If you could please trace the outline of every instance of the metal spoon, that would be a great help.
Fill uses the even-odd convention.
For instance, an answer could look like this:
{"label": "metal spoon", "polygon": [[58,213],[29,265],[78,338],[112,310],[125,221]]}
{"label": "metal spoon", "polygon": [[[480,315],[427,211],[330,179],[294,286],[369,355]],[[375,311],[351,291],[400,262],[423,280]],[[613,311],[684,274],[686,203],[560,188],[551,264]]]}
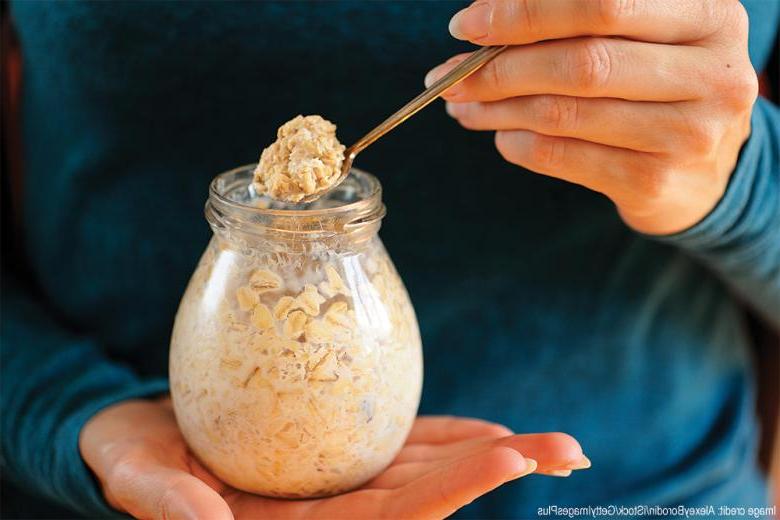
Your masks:
{"label": "metal spoon", "polygon": [[325,190],[304,198],[300,202],[312,202],[337,186],[348,176],[355,158],[360,152],[384,135],[399,125],[440,96],[445,90],[458,83],[473,73],[504,50],[508,46],[488,46],[476,51],[446,74],[388,118],[345,150],[341,174],[334,184]]}

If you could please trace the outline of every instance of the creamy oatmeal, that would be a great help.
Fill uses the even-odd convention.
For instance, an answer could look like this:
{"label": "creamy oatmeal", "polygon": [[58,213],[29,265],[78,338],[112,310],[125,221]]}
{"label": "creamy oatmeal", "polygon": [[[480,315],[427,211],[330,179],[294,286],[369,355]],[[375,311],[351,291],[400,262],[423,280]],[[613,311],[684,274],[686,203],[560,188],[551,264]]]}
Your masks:
{"label": "creamy oatmeal", "polygon": [[215,238],[201,260],[181,303],[173,333],[171,353],[171,388],[177,419],[186,440],[195,453],[218,477],[238,489],[270,496],[285,497],[325,496],[352,489],[371,479],[390,463],[402,446],[415,417],[422,383],[422,364],[419,331],[408,296],[380,241],[375,236],[358,249],[339,254],[327,248],[306,254],[237,251]]}
{"label": "creamy oatmeal", "polygon": [[266,194],[275,199],[290,202],[297,202],[306,197],[326,191],[337,181],[341,173],[345,147],[336,138],[336,125],[317,115],[303,116],[299,115],[278,128],[277,140],[262,152],[260,160],[254,173],[254,187],[259,194]]}

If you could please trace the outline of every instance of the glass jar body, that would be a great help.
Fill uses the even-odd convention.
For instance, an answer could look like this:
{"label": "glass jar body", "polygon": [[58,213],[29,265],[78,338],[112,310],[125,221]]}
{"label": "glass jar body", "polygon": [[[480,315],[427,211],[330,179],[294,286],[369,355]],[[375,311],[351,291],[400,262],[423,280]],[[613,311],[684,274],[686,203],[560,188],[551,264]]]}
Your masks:
{"label": "glass jar body", "polygon": [[422,350],[417,322],[405,288],[376,233],[359,241],[340,240],[338,249],[312,246],[292,247],[266,238],[253,243],[217,229],[183,296],[175,321],[170,354],[171,391],[177,420],[186,441],[202,462],[221,479],[237,489],[269,496],[292,498],[326,496],[353,489],[370,480],[389,464],[401,448],[416,416],[422,381]]}

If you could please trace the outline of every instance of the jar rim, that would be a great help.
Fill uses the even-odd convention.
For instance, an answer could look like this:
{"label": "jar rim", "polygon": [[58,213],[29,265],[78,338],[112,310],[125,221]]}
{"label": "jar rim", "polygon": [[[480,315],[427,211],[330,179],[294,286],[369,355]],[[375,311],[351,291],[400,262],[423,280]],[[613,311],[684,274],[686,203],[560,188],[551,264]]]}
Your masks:
{"label": "jar rim", "polygon": [[[207,218],[215,209],[224,222],[242,223],[242,227],[255,225],[298,234],[317,231],[327,233],[350,231],[380,222],[386,213],[382,201],[382,187],[376,177],[364,171],[354,168],[342,183],[319,199],[310,203],[287,203],[275,201],[266,196],[258,196],[252,187],[252,181],[255,164],[248,164],[220,173],[210,182],[207,206]],[[257,206],[260,201],[273,207]],[[310,224],[303,227],[299,224],[305,220]],[[312,226],[313,220],[318,225]]]}

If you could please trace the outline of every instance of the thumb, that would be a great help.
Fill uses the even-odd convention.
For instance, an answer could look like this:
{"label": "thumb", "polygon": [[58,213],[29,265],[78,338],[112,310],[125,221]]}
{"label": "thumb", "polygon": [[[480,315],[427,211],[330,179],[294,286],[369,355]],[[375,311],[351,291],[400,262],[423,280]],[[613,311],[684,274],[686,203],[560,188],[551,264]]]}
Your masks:
{"label": "thumb", "polygon": [[153,463],[125,463],[114,469],[106,484],[106,494],[114,502],[133,516],[140,519],[189,520],[203,519],[214,520],[233,520],[233,514],[222,496],[202,481],[186,472]]}

